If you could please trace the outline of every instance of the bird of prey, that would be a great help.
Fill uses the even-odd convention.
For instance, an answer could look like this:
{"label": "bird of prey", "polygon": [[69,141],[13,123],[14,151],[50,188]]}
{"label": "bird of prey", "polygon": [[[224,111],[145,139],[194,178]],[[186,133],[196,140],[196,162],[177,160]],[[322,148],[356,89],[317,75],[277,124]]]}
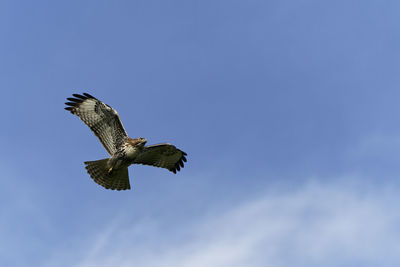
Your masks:
{"label": "bird of prey", "polygon": [[95,182],[107,189],[118,190],[125,190],[130,189],[130,185],[128,173],[128,167],[132,164],[141,164],[164,168],[174,173],[183,169],[187,154],[171,144],[165,143],[145,146],[147,140],[144,138],[130,138],[127,134],[116,110],[87,93],[81,94],[73,94],[74,98],[66,98],[71,102],[66,102],[67,107],[65,109],[76,115],[93,131],[109,154],[110,158],[93,161],[84,162],[88,173]]}

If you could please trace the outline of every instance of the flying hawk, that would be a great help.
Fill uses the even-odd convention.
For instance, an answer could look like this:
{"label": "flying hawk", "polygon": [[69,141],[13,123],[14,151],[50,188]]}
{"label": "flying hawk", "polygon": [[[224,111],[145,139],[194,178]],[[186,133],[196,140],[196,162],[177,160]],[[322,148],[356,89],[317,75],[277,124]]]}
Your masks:
{"label": "flying hawk", "polygon": [[128,171],[128,167],[132,164],[141,164],[164,168],[174,173],[183,168],[186,161],[186,153],[177,148],[173,145],[166,143],[145,146],[147,140],[144,138],[137,138],[133,139],[128,136],[122,124],[119,116],[116,110],[87,93],[83,93],[83,95],[73,94],[74,98],[66,98],[71,102],[66,102],[67,107],[65,109],[78,116],[94,133],[99,139],[111,157],[95,161],[90,161],[84,162],[87,170],[93,180],[98,184],[108,189],[117,190],[125,190],[130,189],[130,185]]}

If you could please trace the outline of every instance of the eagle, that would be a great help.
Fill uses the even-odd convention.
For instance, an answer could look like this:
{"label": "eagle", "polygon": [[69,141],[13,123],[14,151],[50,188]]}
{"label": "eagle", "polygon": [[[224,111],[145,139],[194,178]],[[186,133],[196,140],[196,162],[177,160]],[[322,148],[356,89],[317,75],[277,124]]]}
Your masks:
{"label": "eagle", "polygon": [[174,173],[183,169],[187,154],[173,145],[168,143],[162,143],[153,145],[145,146],[147,140],[144,138],[130,138],[127,134],[118,114],[116,110],[87,93],[81,94],[72,94],[74,96],[66,99],[71,102],[66,102],[66,110],[77,116],[90,128],[98,138],[111,157],[95,161],[88,161],[84,162],[87,171],[92,179],[98,184],[107,189],[116,190],[127,190],[131,188],[129,180],[128,167],[132,164],[141,164],[164,168]]}

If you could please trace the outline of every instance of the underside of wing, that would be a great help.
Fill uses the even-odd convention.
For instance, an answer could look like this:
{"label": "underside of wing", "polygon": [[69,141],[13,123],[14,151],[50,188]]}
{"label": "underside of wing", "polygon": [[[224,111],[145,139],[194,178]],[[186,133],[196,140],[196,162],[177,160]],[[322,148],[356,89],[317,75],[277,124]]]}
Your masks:
{"label": "underside of wing", "polygon": [[184,167],[184,162],[187,162],[186,158],[187,154],[174,146],[170,144],[164,143],[162,144],[158,144],[145,147],[143,151],[137,156],[134,162],[136,164],[141,164],[153,166],[158,167],[165,168],[169,170],[174,173],[175,173]]}
{"label": "underside of wing", "polygon": [[92,96],[84,92],[83,95],[73,94],[74,98],[66,98],[71,102],[66,102],[67,107],[65,109],[76,115],[93,131],[110,155],[112,155],[124,144],[127,134],[123,126],[119,116],[116,110]]}

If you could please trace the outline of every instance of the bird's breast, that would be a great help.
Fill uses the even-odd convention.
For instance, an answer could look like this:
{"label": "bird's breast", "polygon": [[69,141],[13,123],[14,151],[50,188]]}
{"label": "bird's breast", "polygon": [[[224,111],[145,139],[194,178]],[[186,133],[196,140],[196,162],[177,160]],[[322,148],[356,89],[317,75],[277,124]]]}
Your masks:
{"label": "bird's breast", "polygon": [[132,159],[136,158],[136,157],[140,152],[140,150],[136,147],[134,147],[130,145],[125,145],[124,149],[126,157],[130,159]]}

